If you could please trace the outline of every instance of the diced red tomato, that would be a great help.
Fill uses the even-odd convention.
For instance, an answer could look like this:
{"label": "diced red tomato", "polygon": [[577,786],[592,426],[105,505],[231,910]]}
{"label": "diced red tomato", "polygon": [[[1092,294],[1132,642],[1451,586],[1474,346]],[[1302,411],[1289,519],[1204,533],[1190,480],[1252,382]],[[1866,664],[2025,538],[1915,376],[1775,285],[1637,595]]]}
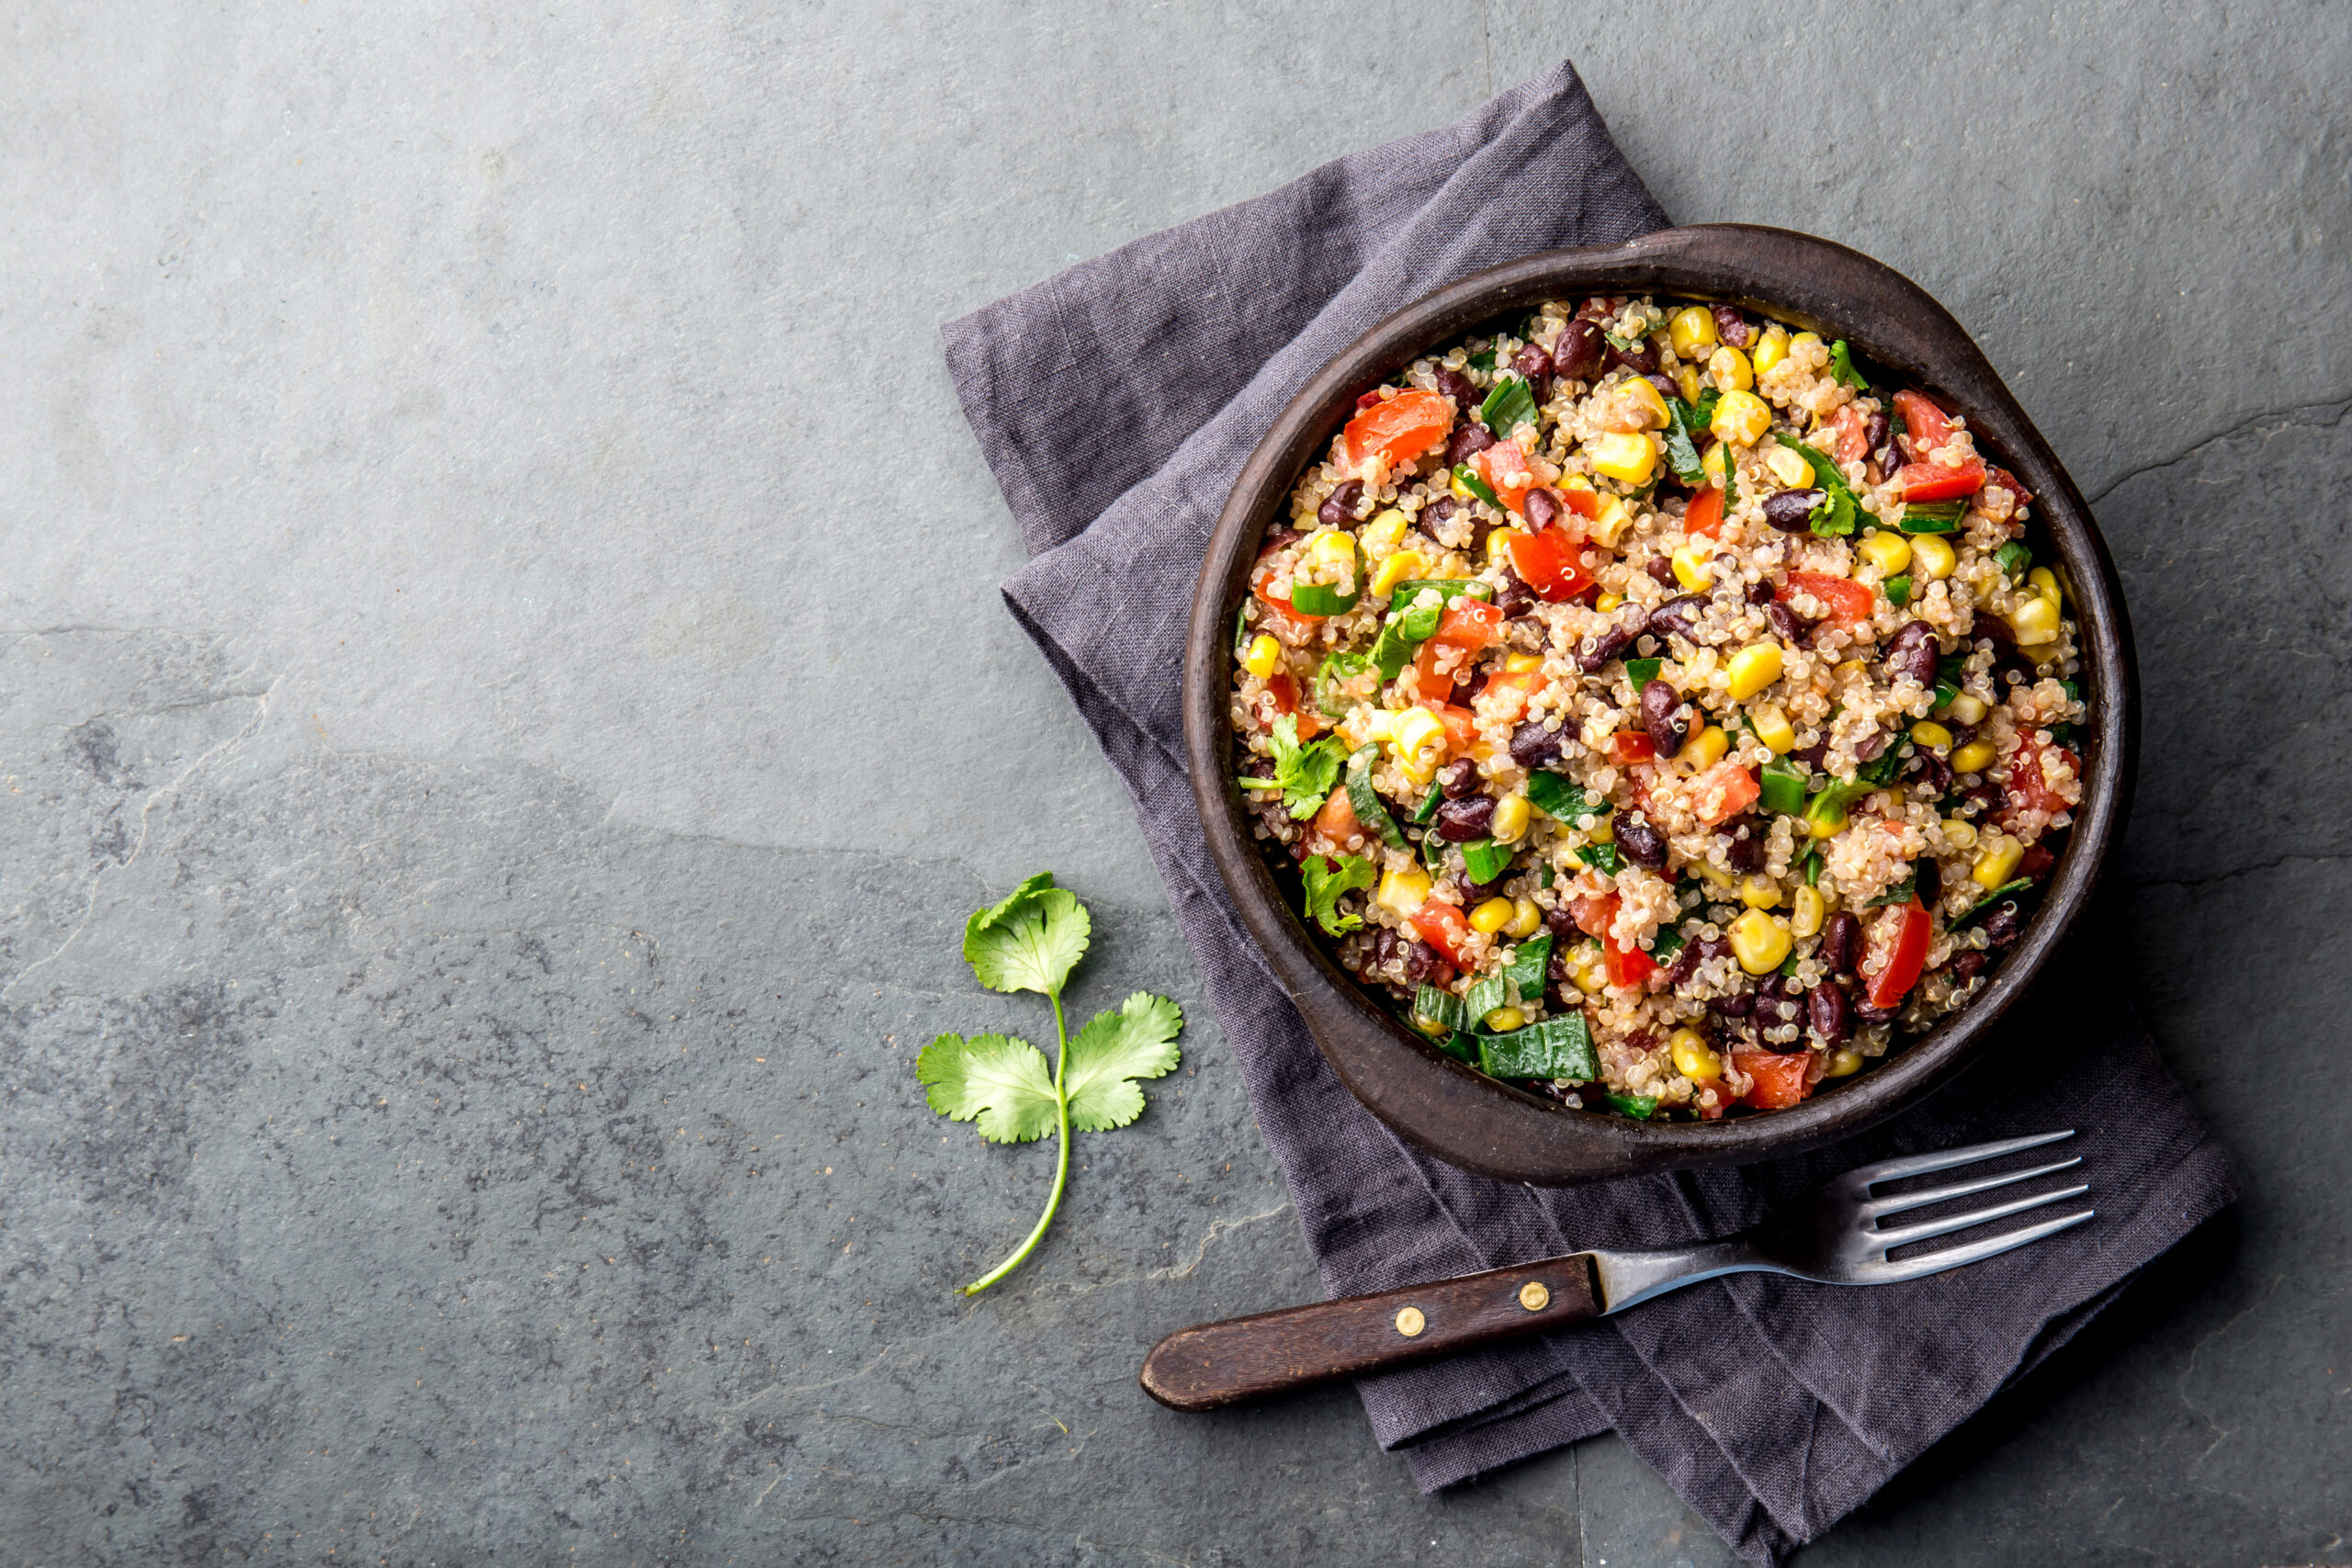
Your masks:
{"label": "diced red tomato", "polygon": [[1915,452],[1939,447],[1949,440],[1951,433],[1951,420],[1936,403],[1918,392],[1907,389],[1894,393],[1893,400],[1894,414],[1903,420]]}
{"label": "diced red tomato", "polygon": [[1345,439],[1351,462],[1362,463],[1375,452],[1385,454],[1391,463],[1403,463],[1418,457],[1443,440],[1453,426],[1453,415],[1446,400],[1437,392],[1413,389],[1363,409],[1345,427]]}
{"label": "diced red tomato", "polygon": [[1539,670],[1498,674],[1490,677],[1476,701],[1480,706],[1503,718],[1516,720],[1524,713],[1533,694],[1542,689],[1547,677]]}
{"label": "diced red tomato", "polygon": [[1983,488],[1987,471],[1980,460],[1973,458],[1957,468],[1933,464],[1910,464],[1898,470],[1894,482],[1905,502],[1928,502],[1972,496]]}
{"label": "diced red tomato", "polygon": [[1549,603],[1564,603],[1593,588],[1596,581],[1580,561],[1580,543],[1557,527],[1529,533],[1514,533],[1510,542],[1510,552],[1515,571],[1543,601]]}
{"label": "diced red tomato", "polygon": [[1831,455],[1841,467],[1861,461],[1868,450],[1866,421],[1856,405],[1849,403],[1841,407],[1831,422]]}
{"label": "diced red tomato", "polygon": [[1810,1052],[1736,1052],[1731,1055],[1735,1067],[1753,1079],[1752,1087],[1738,1102],[1762,1110],[1779,1110],[1797,1105],[1805,1099],[1808,1088],[1806,1075]]}
{"label": "diced red tomato", "polygon": [[1689,503],[1684,519],[1684,526],[1687,532],[1712,538],[1716,536],[1724,519],[1724,492],[1720,488],[1711,487],[1698,491]]}
{"label": "diced red tomato", "polygon": [[1436,948],[1458,969],[1468,967],[1464,955],[1470,930],[1467,920],[1458,907],[1430,897],[1407,919],[1419,935]]}
{"label": "diced red tomato", "polygon": [[[2067,802],[2046,785],[2042,769],[2043,746],[2030,735],[2020,736],[2017,748],[2007,759],[2007,776],[2003,787],[2004,804],[1997,816],[2005,825],[2021,814],[2031,812],[2054,814],[2071,809]],[[2079,761],[2072,752],[2060,749],[2062,755],[2079,771]]]}
{"label": "diced red tomato", "polygon": [[1988,467],[1986,470],[1986,483],[1998,485],[2015,495],[2017,506],[2030,504],[2033,498],[2021,480],[2007,470],[1996,467]]}
{"label": "diced red tomato", "polygon": [[1568,509],[1588,521],[1597,519],[1600,510],[1600,495],[1588,484],[1564,486],[1556,491]]}
{"label": "diced red tomato", "polygon": [[1356,407],[1360,412],[1377,406],[1383,400],[1378,389],[1374,389],[1360,395],[1356,400]]}
{"label": "diced red tomato", "polygon": [[1342,785],[1332,790],[1313,819],[1311,826],[1313,834],[1325,841],[1317,847],[1319,852],[1339,852],[1345,850],[1351,839],[1361,834],[1363,830],[1347,789]]}
{"label": "diced red tomato", "polygon": [[1539,476],[1515,440],[1504,439],[1473,456],[1471,466],[1488,485],[1508,511],[1523,513],[1526,494],[1539,484]]}
{"label": "diced red tomato", "polygon": [[1864,973],[1871,975],[1868,993],[1871,1006],[1883,1009],[1896,1006],[1920,976],[1932,932],[1933,919],[1916,895],[1907,904],[1883,910],[1871,927],[1863,965]]}
{"label": "diced red tomato", "polygon": [[1259,569],[1253,581],[1253,595],[1270,611],[1263,623],[1281,640],[1295,647],[1303,644],[1324,617],[1305,615],[1295,610],[1288,595],[1289,579],[1276,580],[1272,566],[1264,565]]}
{"label": "diced red tomato", "polygon": [[1603,938],[1605,968],[1611,987],[1640,987],[1659,967],[1647,953],[1636,946],[1621,946],[1615,942]]}
{"label": "diced red tomato", "polygon": [[[1721,1119],[1734,1098],[1727,1085],[1717,1080],[1694,1083],[1691,1107],[1702,1121],[1712,1121]],[[1706,1104],[1705,1096],[1711,1089],[1716,1098],[1712,1105]]]}
{"label": "diced red tomato", "polygon": [[1620,731],[1611,736],[1609,743],[1611,761],[1620,765],[1628,765],[1653,760],[1657,755],[1655,740],[1645,733],[1634,731]]}
{"label": "diced red tomato", "polygon": [[1471,710],[1440,701],[1425,700],[1418,705],[1427,708],[1437,716],[1444,727],[1449,755],[1457,756],[1466,754],[1476,740],[1476,719]]}
{"label": "diced red tomato", "polygon": [[1430,642],[1476,652],[1498,643],[1506,618],[1499,606],[1464,595],[1447,608]]}
{"label": "diced red tomato", "polygon": [[1620,903],[1616,894],[1580,896],[1570,900],[1569,910],[1573,921],[1585,934],[1597,940],[1606,940],[1607,932]]}
{"label": "diced red tomato", "polygon": [[1690,794],[1693,811],[1704,822],[1712,826],[1727,820],[1744,810],[1760,795],[1760,784],[1752,769],[1726,758],[1694,779]]}
{"label": "diced red tomato", "polygon": [[1279,713],[1288,715],[1297,713],[1298,689],[1295,677],[1286,671],[1278,671],[1265,679],[1265,686],[1268,694],[1272,699]]}
{"label": "diced red tomato", "polygon": [[1426,704],[1443,704],[1453,692],[1453,673],[1452,670],[1440,670],[1437,664],[1442,646],[1433,637],[1422,644],[1414,660],[1416,694]]}
{"label": "diced red tomato", "polygon": [[1833,618],[1842,626],[1849,628],[1869,623],[1875,605],[1875,592],[1871,588],[1849,579],[1805,571],[1791,571],[1781,597],[1785,601],[1800,592],[1809,594],[1827,607]]}

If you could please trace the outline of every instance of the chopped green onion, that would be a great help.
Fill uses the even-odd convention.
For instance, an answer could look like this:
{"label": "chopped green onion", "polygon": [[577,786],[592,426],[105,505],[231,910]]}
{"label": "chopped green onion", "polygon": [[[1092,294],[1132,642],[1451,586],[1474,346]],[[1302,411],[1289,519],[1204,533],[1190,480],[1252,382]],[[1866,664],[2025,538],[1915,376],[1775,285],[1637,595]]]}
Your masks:
{"label": "chopped green onion", "polygon": [[1291,604],[1297,615],[1312,616],[1330,616],[1344,614],[1354,607],[1359,598],[1358,592],[1341,591],[1330,585],[1294,580],[1291,589]]}
{"label": "chopped green onion", "polygon": [[1495,491],[1466,463],[1454,468],[1453,477],[1455,481],[1489,504],[1499,508],[1501,504]]}
{"label": "chopped green onion", "polygon": [[2022,579],[2031,566],[2032,558],[2030,549],[2020,542],[2011,541],[2001,546],[1995,553],[1995,558],[2006,575],[2012,580]]}
{"label": "chopped green onion", "polygon": [[1898,608],[1908,604],[1913,592],[1913,578],[1907,573],[1886,579],[1882,584],[1882,588],[1888,601]]}
{"label": "chopped green onion", "polygon": [[1477,413],[1478,421],[1498,436],[1508,436],[1519,424],[1534,423],[1537,416],[1536,403],[1528,382],[1518,377],[1498,378]]}
{"label": "chopped green onion", "polygon": [[1777,756],[1759,770],[1760,802],[1767,811],[1791,816],[1801,816],[1804,813],[1806,789],[1810,774],[1805,763]]}
{"label": "chopped green onion", "polygon": [[1426,825],[1430,821],[1442,799],[1442,787],[1432,783],[1411,818],[1416,825]]}
{"label": "chopped green onion", "polygon": [[1590,1082],[1600,1077],[1600,1066],[1584,1014],[1579,1010],[1551,1018],[1502,1035],[1482,1035],[1478,1041],[1481,1070],[1495,1077]]}
{"label": "chopped green onion", "polygon": [[1906,503],[1897,525],[1900,532],[1908,535],[1957,533],[1965,513],[1965,503],[1958,502],[1941,503],[1915,505]]}
{"label": "chopped green onion", "polygon": [[1377,743],[1368,743],[1351,755],[1345,770],[1345,781],[1350,805],[1361,826],[1374,831],[1391,847],[1401,850],[1408,847],[1403,834],[1374,786],[1371,771],[1380,750]]}
{"label": "chopped green onion", "polygon": [[1481,885],[1491,883],[1506,874],[1514,852],[1510,845],[1498,844],[1489,840],[1478,840],[1462,844],[1465,867],[1472,881]]}
{"label": "chopped green onion", "polygon": [[1848,344],[1841,338],[1831,344],[1831,354],[1833,378],[1859,392],[1870,391],[1870,385],[1854,367]]}

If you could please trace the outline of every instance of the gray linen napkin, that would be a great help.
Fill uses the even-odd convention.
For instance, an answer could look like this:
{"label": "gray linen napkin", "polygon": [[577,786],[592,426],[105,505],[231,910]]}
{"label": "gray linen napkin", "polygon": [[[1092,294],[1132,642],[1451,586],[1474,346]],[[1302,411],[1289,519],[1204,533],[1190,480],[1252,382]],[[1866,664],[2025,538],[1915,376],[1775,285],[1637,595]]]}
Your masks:
{"label": "gray linen napkin", "polygon": [[1547,248],[1620,242],[1668,221],[1616,148],[1572,68],[1565,63],[1453,126],[1339,160],[1269,194],[1134,243],[946,325],[946,356],[963,407],[1034,558],[1003,592],[1133,793],[1140,822],[1331,1293],[1380,1290],[1594,1246],[1673,1244],[1739,1229],[1835,1172],[1871,1157],[2073,1125],[2100,1217],[2059,1240],[1927,1282],[1844,1291],[1753,1274],[1702,1284],[1606,1321],[1359,1382],[1378,1441],[1401,1449],[1426,1492],[1611,1427],[1747,1560],[1768,1564],[1825,1529],[2096,1314],[2134,1272],[2234,1196],[2228,1171],[2120,998],[2097,986],[2044,987],[1988,1064],[1885,1129],[1832,1150],[1758,1168],[1644,1178],[1558,1191],[1498,1183],[1444,1166],[1399,1141],[1339,1085],[1238,924],[1204,848],[1184,772],[1179,713],[1181,656],[1191,593],[1208,532],[1241,465],[1286,399],[1329,358],[1391,310],[1473,270]]}

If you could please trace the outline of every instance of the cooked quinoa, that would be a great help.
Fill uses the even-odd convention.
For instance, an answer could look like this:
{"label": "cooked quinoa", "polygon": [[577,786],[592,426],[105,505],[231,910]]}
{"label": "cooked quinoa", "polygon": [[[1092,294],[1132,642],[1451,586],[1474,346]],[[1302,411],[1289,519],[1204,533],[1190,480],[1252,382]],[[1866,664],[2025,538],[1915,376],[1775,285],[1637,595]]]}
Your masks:
{"label": "cooked quinoa", "polygon": [[1348,966],[1443,1051],[1575,1106],[1651,1119],[1782,1109],[1966,1004],[2022,925],[2018,898],[2046,879],[2081,795],[2075,631],[2060,582],[2024,543],[2032,496],[1978,452],[1965,420],[1917,391],[1864,378],[1845,346],[1724,305],[1618,297],[1546,303],[1506,331],[1428,355],[1363,398],[1269,533],[1239,617],[1232,699],[1238,776],[1267,849]]}

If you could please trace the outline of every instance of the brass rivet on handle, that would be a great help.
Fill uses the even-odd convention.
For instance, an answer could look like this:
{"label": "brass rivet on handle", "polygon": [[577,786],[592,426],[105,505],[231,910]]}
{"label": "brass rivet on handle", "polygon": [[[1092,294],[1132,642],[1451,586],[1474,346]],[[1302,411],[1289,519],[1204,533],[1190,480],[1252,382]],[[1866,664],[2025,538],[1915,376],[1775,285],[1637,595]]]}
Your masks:
{"label": "brass rivet on handle", "polygon": [[1519,1292],[1518,1299],[1524,1309],[1530,1312],[1537,1312],[1546,1308],[1550,1300],[1550,1293],[1547,1287],[1541,1281],[1531,1280],[1522,1286]]}
{"label": "brass rivet on handle", "polygon": [[1406,1306],[1398,1312],[1395,1320],[1396,1330],[1402,1336],[1408,1338],[1419,1336],[1426,1327],[1426,1318],[1421,1310],[1413,1306]]}

